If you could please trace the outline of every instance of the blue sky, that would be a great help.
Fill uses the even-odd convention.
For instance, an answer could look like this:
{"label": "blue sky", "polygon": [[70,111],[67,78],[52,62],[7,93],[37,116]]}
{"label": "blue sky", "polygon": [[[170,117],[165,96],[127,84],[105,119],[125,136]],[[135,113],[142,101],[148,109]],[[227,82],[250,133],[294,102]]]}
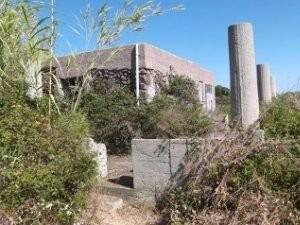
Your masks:
{"label": "blue sky", "polygon": [[[145,23],[145,29],[141,32],[126,32],[117,45],[140,42],[146,42],[167,50],[180,56],[192,60],[215,74],[216,83],[229,87],[229,68],[227,34],[227,27],[234,23],[244,21],[250,22],[254,25],[255,33],[255,37],[256,59],[257,63],[270,63],[273,74],[276,78],[279,90],[284,90],[299,89],[300,67],[300,0],[162,0],[158,1],[166,8],[182,2],[187,10],[179,13],[169,13],[160,17],[154,18]],[[97,9],[102,3],[107,2],[116,8],[123,0],[56,0],[57,4],[56,9],[56,18],[59,22],[59,30],[60,34],[56,46],[56,54],[63,55],[73,52],[79,52],[85,50],[85,42],[83,38],[78,36],[70,27],[74,22],[74,16],[79,14],[80,10],[84,8],[87,3],[91,3],[92,8]]]}

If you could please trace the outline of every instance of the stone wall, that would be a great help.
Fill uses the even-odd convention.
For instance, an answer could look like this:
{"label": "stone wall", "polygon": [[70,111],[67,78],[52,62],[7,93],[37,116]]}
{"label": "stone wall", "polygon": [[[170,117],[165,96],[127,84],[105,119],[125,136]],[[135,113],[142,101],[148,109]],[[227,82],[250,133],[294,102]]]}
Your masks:
{"label": "stone wall", "polygon": [[[115,86],[127,87],[135,94],[136,87],[135,74],[135,70],[126,68],[120,69],[97,69],[95,68],[90,71],[92,80],[91,84],[96,86],[101,83],[106,85],[107,88],[112,88]],[[146,99],[150,99],[154,97],[158,93],[159,93],[163,86],[164,86],[168,83],[169,77],[165,74],[164,74],[159,71],[152,69],[144,68],[140,68],[140,97]],[[62,81],[65,93],[69,94],[72,92],[70,87],[76,85],[77,82],[82,82],[82,78],[71,77],[73,78],[62,79]]]}
{"label": "stone wall", "polygon": [[58,58],[53,65],[56,69],[57,74],[59,78],[64,79],[68,79],[76,77],[80,77],[88,71],[95,69],[119,70],[124,68],[131,69],[135,69],[135,45],[122,46],[124,47],[107,49],[90,52],[86,52],[75,55],[71,55]]}
{"label": "stone wall", "polygon": [[[109,85],[113,86],[116,85],[128,88],[134,92],[136,88],[135,75],[135,70],[131,69],[124,68],[122,69],[93,69],[91,72],[93,81],[97,86],[97,83],[105,83],[110,89]],[[152,98],[155,94],[159,93],[162,87],[167,84],[168,80],[167,76],[159,71],[152,69],[144,68],[140,68],[140,93],[142,98],[147,99]]]}
{"label": "stone wall", "polygon": [[135,77],[134,72],[132,69],[125,68],[123,69],[94,69],[91,71],[92,77],[93,80],[97,80],[101,82],[102,81],[108,83],[106,82],[112,83],[118,85],[125,86],[131,89],[134,82]]}

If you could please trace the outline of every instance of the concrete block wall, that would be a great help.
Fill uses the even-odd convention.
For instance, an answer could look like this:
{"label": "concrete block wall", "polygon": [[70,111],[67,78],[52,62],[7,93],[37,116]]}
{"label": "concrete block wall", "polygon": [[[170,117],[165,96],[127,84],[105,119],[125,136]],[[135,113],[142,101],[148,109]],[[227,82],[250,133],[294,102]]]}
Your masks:
{"label": "concrete block wall", "polygon": [[[194,80],[197,86],[204,84],[204,86],[209,85],[214,89],[214,78],[213,73],[200,67],[200,66],[186,59],[177,56],[169,52],[149,44],[140,44],[139,51],[139,57],[141,65],[140,66],[150,69],[153,69],[161,72],[164,74],[170,74],[171,68],[175,74],[187,76],[193,80]],[[208,111],[214,111],[215,107],[215,98],[214,91],[211,93],[206,93],[202,96],[204,108]]]}
{"label": "concrete block wall", "polygon": [[141,65],[146,68],[150,68],[161,71],[163,73],[170,73],[170,65],[177,74],[191,76],[189,77],[196,81],[202,81],[207,84],[214,84],[214,78],[212,72],[209,71],[202,68],[198,65],[190,61],[183,58],[177,56],[169,52],[156,47],[149,44],[140,44],[140,60],[143,64]]}
{"label": "concrete block wall", "polygon": [[134,184],[134,188],[138,196],[141,198],[153,200],[159,197],[164,190],[172,183],[177,182],[176,178],[182,170],[187,157],[192,151],[194,147],[193,142],[188,139],[170,139],[166,140],[160,139],[134,139],[132,142],[132,158],[133,164]]}

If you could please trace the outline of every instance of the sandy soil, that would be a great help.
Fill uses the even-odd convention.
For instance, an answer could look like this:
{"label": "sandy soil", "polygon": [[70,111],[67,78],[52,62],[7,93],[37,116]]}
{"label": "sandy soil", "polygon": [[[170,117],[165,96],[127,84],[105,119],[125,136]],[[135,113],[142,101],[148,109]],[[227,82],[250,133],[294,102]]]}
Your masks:
{"label": "sandy soil", "polygon": [[[90,193],[90,198],[87,210],[83,214],[82,219],[75,225],[153,225],[157,223],[158,217],[156,214],[153,206],[144,202],[139,202],[138,200],[129,202],[122,198],[103,194],[101,192],[101,188],[98,187]],[[108,173],[107,181],[117,179],[121,177],[132,177],[132,164],[130,156],[110,156],[108,159],[108,165],[109,169]],[[125,182],[125,186],[131,186],[130,182]]]}
{"label": "sandy soil", "polygon": [[158,221],[158,217],[153,210],[153,207],[149,206],[144,203],[130,203],[116,197],[104,195],[100,195],[96,193],[92,193],[91,196],[92,201],[90,203],[88,209],[84,214],[83,219],[79,225],[153,225]]}

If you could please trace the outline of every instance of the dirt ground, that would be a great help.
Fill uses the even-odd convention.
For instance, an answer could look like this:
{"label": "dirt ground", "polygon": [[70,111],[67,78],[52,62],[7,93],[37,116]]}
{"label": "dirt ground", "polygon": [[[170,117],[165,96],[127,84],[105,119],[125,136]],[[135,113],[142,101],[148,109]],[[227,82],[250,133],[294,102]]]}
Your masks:
{"label": "dirt ground", "polygon": [[[130,201],[120,197],[104,194],[101,191],[101,187],[98,187],[90,193],[90,199],[87,210],[83,213],[83,217],[77,225],[152,225],[156,224],[158,220],[158,216],[155,212],[153,205],[138,200]],[[132,164],[130,156],[110,156],[108,160],[109,174],[105,182],[115,182],[125,186],[126,188],[133,187],[133,179]]]}
{"label": "dirt ground", "polygon": [[89,204],[88,209],[84,214],[83,218],[79,224],[82,225],[154,225],[158,221],[158,217],[154,211],[152,206],[148,206],[147,204],[138,202],[134,203],[130,203],[119,198],[113,196],[103,195],[96,193],[91,193],[91,200]]}

